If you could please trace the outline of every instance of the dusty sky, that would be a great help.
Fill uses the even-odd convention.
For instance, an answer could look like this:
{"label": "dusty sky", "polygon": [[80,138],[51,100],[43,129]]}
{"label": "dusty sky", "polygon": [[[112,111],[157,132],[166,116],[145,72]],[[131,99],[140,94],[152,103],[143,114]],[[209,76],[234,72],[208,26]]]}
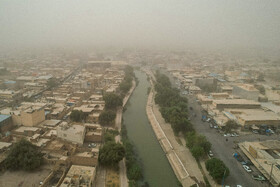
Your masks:
{"label": "dusty sky", "polygon": [[187,48],[232,49],[236,48],[243,49],[250,48],[280,50],[280,0],[273,0],[163,0],[43,0],[0,0],[0,49],[26,48],[33,47],[39,48],[46,47],[62,46],[67,47],[103,46],[126,47],[146,47],[157,48],[161,47],[174,48]]}

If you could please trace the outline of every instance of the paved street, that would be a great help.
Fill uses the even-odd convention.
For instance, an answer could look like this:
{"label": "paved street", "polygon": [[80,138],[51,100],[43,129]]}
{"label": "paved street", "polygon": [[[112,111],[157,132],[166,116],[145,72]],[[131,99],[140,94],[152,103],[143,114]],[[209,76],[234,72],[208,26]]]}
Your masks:
{"label": "paved street", "polygon": [[[242,166],[232,155],[235,151],[241,153],[240,149],[235,150],[234,148],[235,142],[250,141],[264,140],[271,139],[277,139],[277,135],[268,136],[255,134],[244,135],[238,136],[240,137],[224,137],[213,128],[209,128],[209,123],[201,121],[201,106],[198,104],[193,96],[191,98],[189,95],[189,106],[193,107],[193,111],[190,110],[190,114],[196,113],[196,117],[191,119],[191,123],[192,122],[196,131],[206,136],[208,140],[212,145],[212,149],[214,156],[219,158],[224,161],[224,162],[230,170],[230,176],[225,180],[225,184],[233,186],[234,185],[240,184],[244,187],[248,187],[253,186],[255,187],[267,185],[269,184],[267,182],[263,183],[252,179],[252,174],[245,171]],[[258,173],[257,169],[254,167],[252,167],[253,173]],[[246,160],[247,158],[242,154],[240,155]],[[226,138],[229,140],[226,142]]]}

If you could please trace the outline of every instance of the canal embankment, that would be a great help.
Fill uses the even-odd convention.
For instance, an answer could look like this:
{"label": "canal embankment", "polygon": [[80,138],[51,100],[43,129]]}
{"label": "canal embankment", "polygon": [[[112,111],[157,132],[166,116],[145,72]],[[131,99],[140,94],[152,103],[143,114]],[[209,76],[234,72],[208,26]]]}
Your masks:
{"label": "canal embankment", "polygon": [[169,161],[170,164],[179,181],[180,181],[183,186],[190,186],[196,183],[201,184],[203,180],[203,176],[198,167],[195,160],[192,156],[190,152],[184,145],[180,145],[177,141],[174,134],[170,124],[165,123],[165,122],[161,115],[159,111],[159,107],[155,104],[154,99],[155,92],[153,82],[155,79],[151,71],[145,69],[145,71],[150,78],[151,87],[147,102],[146,111],[148,118],[156,136]]}

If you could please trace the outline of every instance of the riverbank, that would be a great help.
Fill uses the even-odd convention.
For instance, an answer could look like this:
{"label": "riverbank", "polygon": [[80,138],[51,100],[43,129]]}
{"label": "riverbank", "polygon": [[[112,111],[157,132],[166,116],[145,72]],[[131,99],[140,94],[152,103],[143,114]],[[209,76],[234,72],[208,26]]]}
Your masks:
{"label": "riverbank", "polygon": [[[123,100],[123,105],[117,110],[116,115],[115,126],[119,132],[120,134],[121,129],[122,119],[123,109],[128,101],[136,86],[136,84],[135,80],[133,80],[131,89],[129,91],[126,95]],[[125,158],[121,161],[120,160],[119,167],[120,185],[122,187],[128,187],[128,182],[127,175],[126,171]],[[121,136],[119,135],[115,137],[116,142],[120,142],[121,144]]]}
{"label": "riverbank", "polygon": [[178,179],[183,185],[188,187],[196,183],[201,185],[203,182],[203,176],[199,169],[197,164],[195,160],[192,156],[189,150],[184,145],[180,145],[177,141],[170,124],[165,123],[165,121],[162,117],[160,113],[159,108],[154,102],[154,98],[155,92],[153,83],[152,79],[155,80],[154,76],[150,70],[144,70],[150,78],[151,90],[149,94],[146,108],[146,112],[151,125],[158,140],[168,159],[170,164],[172,167],[174,172]]}

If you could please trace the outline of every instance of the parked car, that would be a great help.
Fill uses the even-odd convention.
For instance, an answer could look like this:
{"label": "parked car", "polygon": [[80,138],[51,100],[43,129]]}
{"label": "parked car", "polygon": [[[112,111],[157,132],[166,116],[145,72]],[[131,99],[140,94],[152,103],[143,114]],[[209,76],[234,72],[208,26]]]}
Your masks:
{"label": "parked car", "polygon": [[243,165],[243,167],[248,173],[252,172],[251,168],[249,166],[245,165]]}
{"label": "parked car", "polygon": [[247,166],[253,165],[251,161],[248,160],[246,161],[241,162],[242,165],[249,165]]}
{"label": "parked car", "polygon": [[235,137],[240,137],[238,136],[240,135],[235,132],[233,133]]}
{"label": "parked car", "polygon": [[211,150],[210,150],[208,154],[210,156],[208,157],[213,157],[214,156]]}
{"label": "parked car", "polygon": [[256,134],[260,133],[256,130],[251,131]]}
{"label": "parked car", "polygon": [[218,129],[218,126],[216,125],[215,124],[214,129]]}
{"label": "parked car", "polygon": [[211,124],[209,124],[210,128],[213,128],[213,124],[209,123]]}
{"label": "parked car", "polygon": [[237,153],[233,153],[233,157],[235,157],[237,161],[238,160],[239,162],[243,162],[244,161],[242,157]]}
{"label": "parked car", "polygon": [[264,178],[266,177],[264,177],[261,175],[252,175],[252,178],[256,180],[263,181],[267,180]]}
{"label": "parked car", "polygon": [[89,143],[88,146],[90,148],[95,148],[97,145],[94,143]]}

